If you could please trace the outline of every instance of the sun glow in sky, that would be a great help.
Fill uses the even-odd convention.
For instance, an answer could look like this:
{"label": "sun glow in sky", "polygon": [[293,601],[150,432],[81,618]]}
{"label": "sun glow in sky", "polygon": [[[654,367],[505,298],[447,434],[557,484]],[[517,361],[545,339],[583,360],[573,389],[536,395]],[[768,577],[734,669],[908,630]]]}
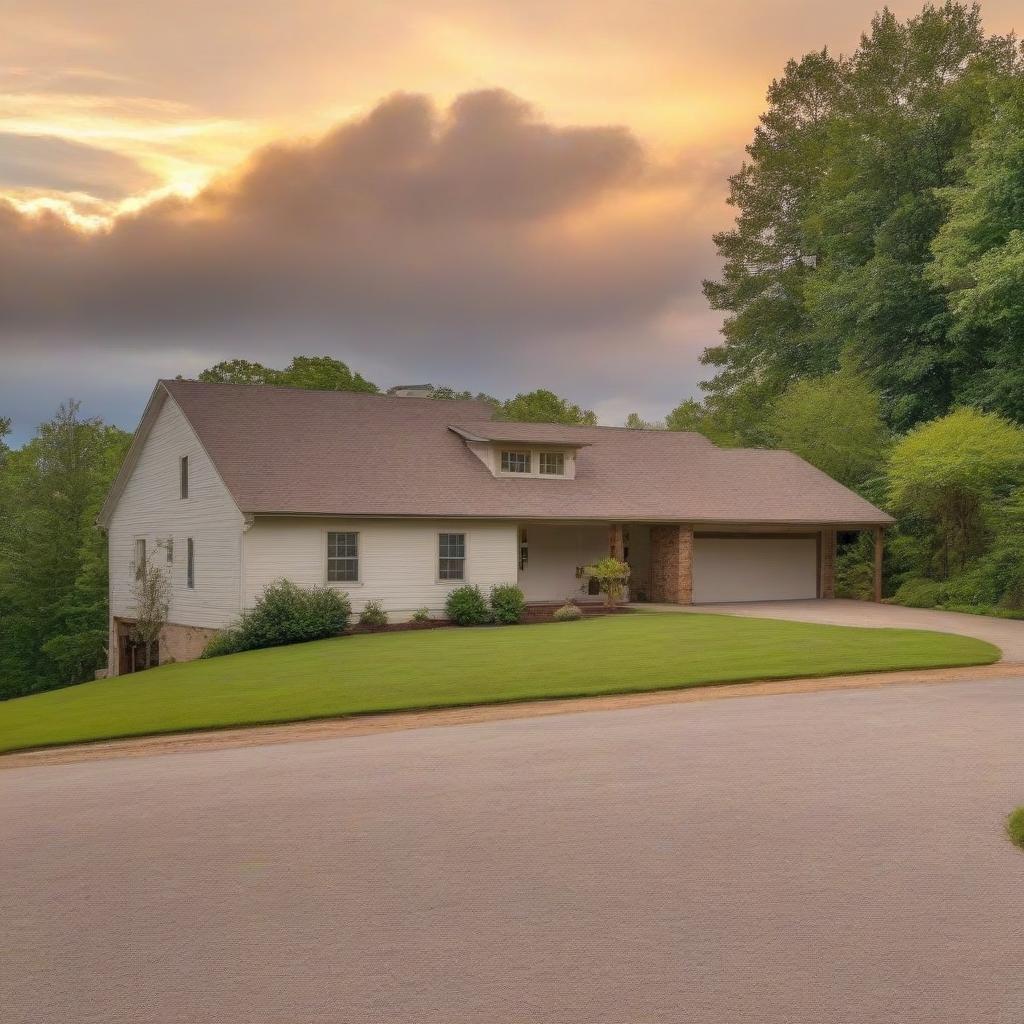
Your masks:
{"label": "sun glow in sky", "polygon": [[[419,378],[501,394],[545,384],[618,423],[631,409],[656,417],[698,389],[700,350],[715,342],[719,320],[700,296],[701,279],[717,271],[711,233],[730,224],[726,177],[739,167],[769,85],[788,59],[822,47],[849,52],[868,25],[876,3],[809,0],[568,0],[294,1],[135,3],[107,0],[0,0],[0,230],[0,261],[33,266],[12,240],[46,239],[48,258],[0,311],[0,416],[13,413],[21,435],[70,392],[86,399],[87,409],[130,425],[156,374],[194,373],[216,359],[239,355],[275,360],[299,351],[335,354],[383,385]],[[989,32],[1011,31],[1019,0],[989,0],[982,9]],[[60,372],[39,379],[43,352],[62,351]],[[253,291],[277,295],[281,297],[255,314],[247,299]],[[222,221],[220,229],[189,234],[196,219]],[[335,226],[320,235],[307,207]],[[918,11],[920,2],[896,2],[900,17]],[[428,107],[390,100],[420,96]],[[38,285],[38,303],[21,298]]]}

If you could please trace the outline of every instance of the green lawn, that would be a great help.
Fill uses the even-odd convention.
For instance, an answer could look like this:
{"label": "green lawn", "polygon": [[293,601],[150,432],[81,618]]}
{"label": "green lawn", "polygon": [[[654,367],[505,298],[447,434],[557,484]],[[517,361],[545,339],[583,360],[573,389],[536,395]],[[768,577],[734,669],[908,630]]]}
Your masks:
{"label": "green lawn", "polygon": [[395,710],[676,688],[760,679],[991,663],[1000,657],[997,648],[975,639],[923,631],[864,629],[714,615],[648,613],[557,624],[402,632],[347,637],[181,664],[0,703],[0,750],[202,728],[287,721]]}

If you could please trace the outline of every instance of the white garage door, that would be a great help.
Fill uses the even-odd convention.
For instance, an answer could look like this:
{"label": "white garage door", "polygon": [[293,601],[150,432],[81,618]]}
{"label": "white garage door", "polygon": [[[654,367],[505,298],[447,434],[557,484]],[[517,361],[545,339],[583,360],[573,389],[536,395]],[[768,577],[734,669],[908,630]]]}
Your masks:
{"label": "white garage door", "polygon": [[817,542],[815,537],[784,538],[734,537],[698,537],[694,539],[693,564],[693,602],[698,603],[816,598],[817,594]]}

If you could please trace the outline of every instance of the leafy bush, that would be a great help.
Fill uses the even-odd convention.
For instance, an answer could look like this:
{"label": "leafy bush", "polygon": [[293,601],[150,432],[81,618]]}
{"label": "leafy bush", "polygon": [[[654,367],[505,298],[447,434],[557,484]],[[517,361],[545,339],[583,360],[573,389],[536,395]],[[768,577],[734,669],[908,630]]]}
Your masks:
{"label": "leafy bush", "polygon": [[490,622],[491,616],[485,600],[479,588],[474,585],[466,585],[453,590],[448,596],[445,607],[448,618],[459,626],[470,626],[484,624]]}
{"label": "leafy bush", "polygon": [[610,607],[615,605],[618,600],[622,597],[629,579],[631,570],[628,564],[613,557],[607,557],[594,564],[586,567],[584,571],[590,580],[596,581],[599,591],[605,595],[605,602]]}
{"label": "leafy bush", "polygon": [[570,601],[554,611],[553,616],[554,621],[575,621],[583,618],[583,613],[579,606]]}
{"label": "leafy bush", "polygon": [[206,658],[243,651],[309,641],[338,635],[346,629],[350,614],[349,600],[343,592],[323,587],[301,588],[284,578],[269,585],[263,592],[253,609],[242,614],[235,624],[220,632],[205,648],[202,657]]}
{"label": "leafy bush", "polygon": [[893,599],[895,603],[909,607],[920,608],[933,608],[940,604],[942,596],[942,587],[937,581],[920,578],[911,578],[904,581],[897,590]]}
{"label": "leafy bush", "polygon": [[417,609],[412,613],[411,620],[413,622],[421,623],[430,621],[431,617],[429,609],[426,607],[422,607]]}
{"label": "leafy bush", "polygon": [[514,584],[499,584],[492,587],[490,594],[490,603],[493,621],[499,624],[516,624],[521,621],[525,608],[525,597],[522,590]]}
{"label": "leafy bush", "polygon": [[378,601],[371,601],[366,603],[359,617],[359,624],[364,626],[373,627],[382,627],[388,624],[388,616],[386,612]]}

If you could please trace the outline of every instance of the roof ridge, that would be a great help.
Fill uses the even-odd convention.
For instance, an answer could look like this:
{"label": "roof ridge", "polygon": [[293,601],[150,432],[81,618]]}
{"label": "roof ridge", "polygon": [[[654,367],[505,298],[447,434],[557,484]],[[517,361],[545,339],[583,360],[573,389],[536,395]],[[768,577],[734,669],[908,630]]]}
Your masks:
{"label": "roof ridge", "polygon": [[197,385],[205,387],[220,387],[246,389],[260,389],[272,391],[295,392],[310,394],[327,394],[353,396],[358,396],[370,399],[378,399],[408,404],[418,402],[446,403],[450,406],[471,405],[480,406],[485,404],[482,400],[474,398],[466,399],[439,399],[427,396],[401,396],[378,392],[357,391],[342,389],[305,388],[292,385],[250,383],[217,381],[204,381],[193,378],[174,377],[176,378],[159,378],[158,385]]}

